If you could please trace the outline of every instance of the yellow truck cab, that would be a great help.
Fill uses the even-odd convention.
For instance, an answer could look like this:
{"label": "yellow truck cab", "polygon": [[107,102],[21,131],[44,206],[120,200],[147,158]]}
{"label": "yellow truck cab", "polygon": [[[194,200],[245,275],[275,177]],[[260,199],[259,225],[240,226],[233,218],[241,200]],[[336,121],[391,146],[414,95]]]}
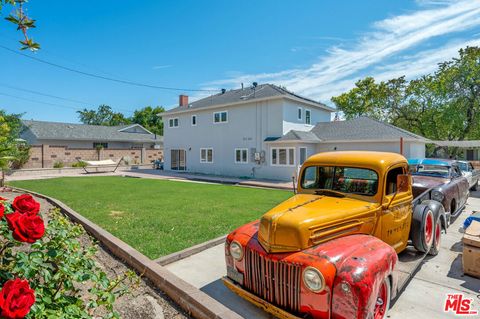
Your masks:
{"label": "yellow truck cab", "polygon": [[401,284],[395,271],[399,266],[398,254],[408,249],[418,251],[419,261],[428,253],[436,256],[438,252],[442,228],[445,228],[445,212],[441,204],[431,199],[429,191],[424,192],[417,198],[413,198],[411,177],[409,173],[407,160],[401,154],[382,152],[351,151],[319,153],[307,159],[300,171],[295,195],[267,212],[258,220],[241,227],[227,236],[226,245],[227,276],[223,279],[227,286],[241,296],[281,318],[384,318],[391,299],[407,281],[404,277]]}

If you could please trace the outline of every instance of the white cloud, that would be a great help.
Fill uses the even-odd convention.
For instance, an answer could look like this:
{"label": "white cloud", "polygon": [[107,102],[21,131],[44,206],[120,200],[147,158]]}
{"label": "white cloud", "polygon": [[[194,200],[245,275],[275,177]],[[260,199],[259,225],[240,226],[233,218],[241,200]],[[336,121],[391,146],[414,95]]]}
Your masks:
{"label": "white cloud", "polygon": [[[410,13],[391,17],[374,23],[371,31],[362,35],[354,44],[347,48],[343,44],[342,48],[335,46],[330,47],[326,55],[318,58],[317,62],[304,69],[291,69],[273,73],[245,74],[207,83],[207,88],[230,87],[239,87],[240,83],[250,83],[254,81],[276,83],[296,92],[326,102],[334,95],[350,89],[359,78],[370,75],[378,79],[386,79],[398,76],[405,75],[409,78],[432,72],[439,62],[449,59],[456,55],[458,49],[467,45],[480,45],[479,40],[470,40],[450,42],[439,47],[425,49],[409,56],[407,52],[442,36],[448,36],[480,26],[480,1],[451,1],[423,0],[418,2],[422,9]],[[395,56],[395,61],[388,61]]]}
{"label": "white cloud", "polygon": [[155,70],[163,69],[172,67],[172,65],[156,65],[158,66],[153,66],[152,69]]}

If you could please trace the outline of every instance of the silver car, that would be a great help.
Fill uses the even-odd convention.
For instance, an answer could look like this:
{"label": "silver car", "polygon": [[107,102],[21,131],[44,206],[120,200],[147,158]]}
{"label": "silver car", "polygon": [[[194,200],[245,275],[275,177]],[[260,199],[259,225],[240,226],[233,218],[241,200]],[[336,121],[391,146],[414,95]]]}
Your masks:
{"label": "silver car", "polygon": [[476,191],[477,189],[478,182],[480,178],[480,170],[474,168],[472,164],[473,163],[471,163],[467,161],[457,161],[461,171],[463,175],[467,178],[470,188],[470,190]]}

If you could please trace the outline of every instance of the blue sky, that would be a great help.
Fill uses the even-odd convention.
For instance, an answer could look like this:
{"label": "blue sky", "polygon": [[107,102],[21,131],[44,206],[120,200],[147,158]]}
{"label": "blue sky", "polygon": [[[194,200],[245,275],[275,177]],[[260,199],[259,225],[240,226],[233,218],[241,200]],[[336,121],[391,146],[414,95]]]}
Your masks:
{"label": "blue sky", "polygon": [[[404,75],[411,79],[433,71],[437,63],[454,57],[459,48],[469,45],[480,45],[480,1],[464,0],[434,0],[304,1],[269,0],[261,1],[121,1],[115,0],[89,1],[29,0],[28,13],[37,20],[37,28],[29,33],[43,47],[39,52],[27,54],[68,67],[91,73],[154,85],[195,89],[238,88],[240,83],[269,82],[285,86],[295,92],[329,104],[330,97],[351,88],[358,79],[369,75],[382,80]],[[54,68],[0,49],[0,109],[23,114],[25,119],[78,122],[76,110],[106,104],[128,115],[135,109],[148,105],[162,105],[169,109],[178,102],[178,94],[185,93],[193,99],[203,96],[204,92],[172,91],[137,87],[96,79]],[[0,44],[16,50],[20,36],[8,22],[0,20]],[[13,88],[20,88],[65,98],[69,101],[28,93]],[[11,8],[5,7],[3,17]]]}

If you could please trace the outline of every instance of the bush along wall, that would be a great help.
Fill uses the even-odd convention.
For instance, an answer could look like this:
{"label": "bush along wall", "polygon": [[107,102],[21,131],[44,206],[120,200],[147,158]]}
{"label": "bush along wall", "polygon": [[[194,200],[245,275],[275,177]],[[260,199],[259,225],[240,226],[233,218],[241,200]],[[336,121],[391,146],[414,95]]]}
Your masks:
{"label": "bush along wall", "polygon": [[119,318],[112,308],[116,298],[128,292],[128,287],[139,280],[135,273],[129,271],[112,279],[107,277],[106,273],[95,264],[94,257],[98,249],[91,245],[82,246],[80,237],[86,233],[81,226],[72,223],[55,208],[42,217],[40,211],[40,205],[31,195],[25,194],[17,197],[11,202],[0,196],[0,318],[12,319],[29,318]]}

